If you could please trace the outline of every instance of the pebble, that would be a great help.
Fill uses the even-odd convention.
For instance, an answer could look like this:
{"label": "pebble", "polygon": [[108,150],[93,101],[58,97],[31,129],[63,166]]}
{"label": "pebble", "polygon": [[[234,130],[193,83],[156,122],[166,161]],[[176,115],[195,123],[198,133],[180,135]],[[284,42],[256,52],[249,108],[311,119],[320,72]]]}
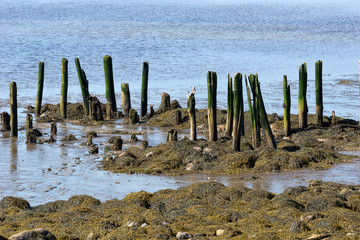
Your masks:
{"label": "pebble", "polygon": [[225,231],[224,229],[217,229],[216,232],[216,236],[220,236],[224,235]]}
{"label": "pebble", "polygon": [[200,147],[196,146],[194,147],[193,148],[193,149],[199,152],[202,152],[204,150]]}
{"label": "pebble", "polygon": [[146,154],[146,158],[148,158],[152,157],[154,153],[152,152],[150,152]]}
{"label": "pebble", "polygon": [[190,233],[184,232],[177,232],[176,237],[176,238],[181,239],[189,239],[193,237]]}
{"label": "pebble", "polygon": [[194,165],[194,163],[188,163],[185,169],[185,170],[190,171],[193,169]]}

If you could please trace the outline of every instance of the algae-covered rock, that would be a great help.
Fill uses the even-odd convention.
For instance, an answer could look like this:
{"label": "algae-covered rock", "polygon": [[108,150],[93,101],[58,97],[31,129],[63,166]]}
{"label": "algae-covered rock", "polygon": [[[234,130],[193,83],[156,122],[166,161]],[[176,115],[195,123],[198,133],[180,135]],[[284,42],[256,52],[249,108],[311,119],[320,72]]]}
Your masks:
{"label": "algae-covered rock", "polygon": [[44,229],[38,228],[38,229],[23,231],[20,232],[10,237],[9,240],[27,240],[31,239],[48,240],[56,240],[56,237],[48,231]]}
{"label": "algae-covered rock", "polygon": [[31,208],[29,202],[21,198],[14,197],[10,196],[6,196],[8,197],[4,197],[0,202],[0,209],[7,208],[15,207],[21,209],[29,209]]}

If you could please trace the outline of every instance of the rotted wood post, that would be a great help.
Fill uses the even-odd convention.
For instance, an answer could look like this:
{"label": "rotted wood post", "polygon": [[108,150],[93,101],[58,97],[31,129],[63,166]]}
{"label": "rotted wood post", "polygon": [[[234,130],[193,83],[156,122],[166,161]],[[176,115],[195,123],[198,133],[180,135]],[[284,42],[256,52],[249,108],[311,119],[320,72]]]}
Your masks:
{"label": "rotted wood post", "polygon": [[86,117],[87,116],[89,115],[89,104],[88,100],[89,96],[88,88],[88,84],[84,70],[81,67],[80,62],[78,58],[75,58],[75,62],[77,70],[79,81],[80,87],[81,87],[83,102],[83,106]]}
{"label": "rotted wood post", "polygon": [[284,118],[283,123],[284,121],[284,133],[286,137],[289,137],[291,134],[291,123],[290,119],[291,101],[290,89],[290,85],[287,84],[287,77],[285,74],[283,77],[283,96],[284,100],[283,104],[284,110]]}
{"label": "rotted wood post", "polygon": [[52,121],[54,122],[51,122],[51,128],[50,135],[56,135],[57,133],[57,126],[56,122]]}
{"label": "rotted wood post", "polygon": [[67,118],[67,101],[68,83],[68,61],[66,58],[62,58],[61,63],[61,89],[60,108],[60,113],[62,118],[65,119]]}
{"label": "rotted wood post", "polygon": [[241,121],[241,106],[242,108],[241,102],[243,97],[242,92],[242,74],[240,73],[236,73],[234,77],[234,81],[233,100],[233,150],[236,151],[240,151],[241,135],[241,125],[240,127]]}
{"label": "rotted wood post", "polygon": [[31,114],[27,114],[26,119],[26,123],[25,128],[28,129],[32,129],[33,127],[33,118]]}
{"label": "rotted wood post", "polygon": [[315,63],[315,82],[316,102],[316,115],[317,125],[319,126],[323,126],[323,99],[322,80],[322,61],[320,60]]}
{"label": "rotted wood post", "polygon": [[178,141],[178,135],[177,130],[173,129],[172,129],[168,131],[167,140],[168,141]]}
{"label": "rotted wood post", "polygon": [[195,141],[197,140],[196,122],[195,105],[195,86],[194,86],[188,98],[187,104],[188,114],[189,112],[190,126],[190,140]]}
{"label": "rotted wood post", "polygon": [[[252,129],[252,143],[254,148],[256,148],[260,146],[260,131],[259,102],[258,97],[256,93],[256,83],[258,80],[257,75],[251,74],[248,76],[249,86],[245,77],[247,96],[249,108],[249,111]],[[252,92],[252,99],[251,101],[251,94]],[[250,91],[250,87],[251,89],[251,93]]]}
{"label": "rotted wood post", "polygon": [[9,131],[11,129],[10,124],[10,115],[6,112],[2,112],[2,116],[1,114],[2,120],[2,131],[5,132]]}
{"label": "rotted wood post", "polygon": [[180,125],[182,122],[182,115],[180,110],[178,109],[176,109],[174,113],[175,113],[175,125]]}
{"label": "rotted wood post", "polygon": [[145,117],[147,113],[148,91],[148,81],[149,67],[149,63],[147,62],[143,62],[142,80],[141,91],[141,105],[140,116],[141,118]]}
{"label": "rotted wood post", "polygon": [[103,57],[103,61],[105,77],[105,87],[106,91],[107,107],[107,116],[110,117],[111,113],[113,113],[117,111],[116,100],[114,87],[113,70],[112,60],[111,56],[107,55]]}
{"label": "rotted wood post", "polygon": [[216,104],[217,82],[217,76],[216,72],[207,71],[207,79],[208,99],[208,119],[209,137],[209,141],[217,141],[218,139],[217,132],[216,109],[217,111]]}
{"label": "rotted wood post", "polygon": [[232,133],[233,123],[233,89],[232,78],[231,78],[228,73],[227,90],[227,112],[226,127],[225,134],[227,137],[231,137]]}
{"label": "rotted wood post", "polygon": [[40,116],[41,112],[41,108],[43,92],[44,76],[44,62],[39,62],[38,82],[37,96],[36,101],[35,112],[36,110],[36,116]]}
{"label": "rotted wood post", "polygon": [[129,84],[127,83],[123,83],[121,84],[122,100],[122,105],[124,116],[127,117],[129,116],[129,111],[131,108],[131,102],[130,95]]}
{"label": "rotted wood post", "polygon": [[308,110],[306,94],[307,90],[307,67],[306,63],[303,63],[303,64],[299,66],[299,95],[298,99],[299,115],[299,128],[304,130],[307,126],[307,116]]}
{"label": "rotted wood post", "polygon": [[18,122],[17,103],[17,88],[16,81],[15,83],[14,81],[10,83],[10,112],[10,128],[11,126],[10,132],[12,137],[18,137]]}

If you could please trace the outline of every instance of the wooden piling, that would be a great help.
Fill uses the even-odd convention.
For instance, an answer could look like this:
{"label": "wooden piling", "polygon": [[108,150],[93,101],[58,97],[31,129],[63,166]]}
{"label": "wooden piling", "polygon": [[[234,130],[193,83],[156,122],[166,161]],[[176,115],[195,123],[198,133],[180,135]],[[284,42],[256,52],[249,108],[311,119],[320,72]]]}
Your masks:
{"label": "wooden piling", "polygon": [[2,117],[1,115],[2,123],[2,131],[5,132],[9,131],[11,129],[10,124],[10,115],[6,112],[2,112]]}
{"label": "wooden piling", "polygon": [[41,112],[41,108],[43,92],[44,76],[44,62],[39,62],[38,83],[37,95],[36,102],[35,110],[36,112],[36,116],[40,116]]}
{"label": "wooden piling", "polygon": [[167,140],[168,141],[178,141],[178,135],[177,130],[173,129],[172,129],[168,131]]}
{"label": "wooden piling", "polygon": [[188,114],[189,112],[190,126],[190,140],[195,141],[197,140],[196,122],[195,105],[195,86],[194,86],[188,98],[187,104]]}
{"label": "wooden piling", "polygon": [[67,118],[67,101],[68,83],[68,61],[66,58],[62,58],[61,63],[61,89],[60,108],[60,113],[62,118],[65,119]]}
{"label": "wooden piling", "polygon": [[216,109],[217,111],[216,104],[217,84],[217,76],[216,72],[207,71],[207,79],[208,99],[208,119],[209,137],[209,141],[217,141],[218,139],[217,132]]}
{"label": "wooden piling", "polygon": [[75,62],[77,70],[79,81],[80,86],[81,88],[83,100],[83,106],[86,117],[87,116],[89,115],[89,104],[88,99],[89,95],[88,88],[88,84],[84,70],[81,67],[80,62],[78,58],[75,58]]}
{"label": "wooden piling", "polygon": [[285,137],[289,137],[291,134],[291,123],[290,119],[291,113],[290,115],[291,105],[291,100],[290,89],[290,85],[287,84],[287,77],[285,74],[283,77],[283,98],[284,117],[284,121],[283,119],[284,125],[284,131]]}
{"label": "wooden piling", "polygon": [[[256,148],[260,146],[260,129],[259,108],[259,103],[256,92],[256,82],[258,81],[257,76],[258,75],[250,74],[247,79],[245,79],[247,95],[248,103],[249,107],[249,111],[252,129],[252,143],[254,148]],[[249,86],[247,81],[247,80],[249,81]],[[251,93],[252,95],[253,96],[251,99]],[[250,91],[250,87],[251,88],[251,92]]]}
{"label": "wooden piling", "polygon": [[299,128],[304,130],[307,126],[307,116],[308,110],[306,94],[307,90],[307,67],[306,63],[304,63],[299,66],[299,94],[298,98],[299,116]]}
{"label": "wooden piling", "polygon": [[141,105],[140,116],[141,118],[145,117],[147,113],[148,91],[148,81],[149,67],[149,63],[147,62],[143,62],[142,80],[141,91]]}
{"label": "wooden piling", "polygon": [[105,77],[105,82],[106,96],[107,102],[108,102],[112,112],[115,113],[117,110],[115,93],[114,84],[113,73],[113,69],[112,60],[111,56],[107,55],[103,57],[103,61]]}
{"label": "wooden piling", "polygon": [[323,99],[322,80],[322,61],[320,60],[315,63],[315,82],[316,102],[316,115],[317,125],[319,126],[323,126]]}
{"label": "wooden piling", "polygon": [[33,118],[31,114],[27,114],[26,118],[26,122],[25,129],[32,129],[33,127]]}
{"label": "wooden piling", "polygon": [[229,73],[228,72],[227,91],[227,114],[226,125],[225,136],[230,137],[231,137],[232,133],[233,125],[233,88],[232,79],[229,75]]}
{"label": "wooden piling", "polygon": [[241,125],[240,127],[241,121],[241,111],[242,113],[241,106],[242,108],[241,102],[243,97],[242,92],[242,74],[240,73],[236,73],[234,77],[234,81],[233,100],[233,150],[236,151],[240,151],[241,137]]}
{"label": "wooden piling", "polygon": [[122,103],[123,113],[125,117],[128,117],[129,115],[129,111],[131,108],[131,102],[130,95],[129,84],[127,83],[122,83],[121,85],[122,99]]}
{"label": "wooden piling", "polygon": [[18,123],[17,104],[17,88],[16,81],[15,83],[14,81],[10,83],[10,112],[11,110],[10,117],[10,124],[11,130],[10,128],[11,136],[14,137],[18,137]]}

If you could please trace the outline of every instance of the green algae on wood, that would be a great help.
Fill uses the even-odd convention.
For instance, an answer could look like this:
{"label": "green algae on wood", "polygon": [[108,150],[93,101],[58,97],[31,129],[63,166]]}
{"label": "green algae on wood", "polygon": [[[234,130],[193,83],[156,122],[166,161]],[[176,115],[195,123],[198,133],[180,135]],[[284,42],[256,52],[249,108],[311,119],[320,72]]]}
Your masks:
{"label": "green algae on wood", "polygon": [[88,99],[89,95],[88,88],[88,84],[84,72],[81,67],[80,62],[78,58],[75,58],[75,63],[77,70],[78,77],[79,79],[79,83],[81,88],[83,101],[83,106],[85,115],[88,116],[89,114],[89,104]]}
{"label": "green algae on wood", "polygon": [[[257,76],[258,75],[251,74],[249,75],[247,80],[245,78],[245,80],[247,92],[247,96],[249,108],[250,117],[252,129],[252,144],[254,148],[256,148],[260,146],[260,129],[259,108],[259,103],[256,92],[256,82],[258,81]],[[248,85],[247,81],[248,79],[249,84],[250,85]],[[251,89],[251,93],[250,91],[250,87]]]}
{"label": "green algae on wood", "polygon": [[307,67],[306,63],[304,63],[299,66],[299,94],[298,98],[299,118],[299,128],[304,130],[307,126],[307,116],[308,110],[306,93],[307,91]]}
{"label": "green algae on wood", "polygon": [[122,83],[121,86],[122,99],[122,103],[123,113],[125,117],[128,117],[129,115],[129,111],[131,108],[131,102],[130,93],[129,84],[127,83]]}
{"label": "green algae on wood", "polygon": [[103,61],[105,78],[105,89],[106,93],[105,93],[107,101],[108,106],[113,113],[117,111],[116,99],[115,94],[114,84],[113,71],[112,59],[111,56],[107,55],[103,57]]}
{"label": "green algae on wood", "polygon": [[323,98],[322,79],[322,61],[320,60],[315,63],[315,83],[316,103],[316,115],[317,125],[319,126],[323,126]]}
{"label": "green algae on wood", "polygon": [[218,140],[217,131],[216,110],[216,104],[217,84],[217,76],[216,72],[208,71],[207,74],[207,79],[208,99],[208,119],[209,137],[209,141],[216,141]]}
{"label": "green algae on wood", "polygon": [[43,92],[44,78],[44,62],[39,62],[38,83],[37,95],[36,102],[35,111],[36,109],[36,116],[40,116],[41,112],[41,108]]}
{"label": "green algae on wood", "polygon": [[65,58],[64,57],[61,61],[61,89],[60,108],[60,114],[63,119],[66,119],[67,117],[67,101],[68,83],[68,60]]}
{"label": "green algae on wood", "polygon": [[142,78],[141,93],[141,105],[140,116],[141,118],[145,117],[147,113],[148,91],[148,81],[149,67],[149,63],[147,62],[143,62]]}
{"label": "green algae on wood", "polygon": [[12,81],[10,84],[10,128],[11,126],[10,132],[12,137],[18,137],[18,122],[17,103],[17,87],[16,82]]}
{"label": "green algae on wood", "polygon": [[290,86],[287,82],[287,77],[285,74],[283,77],[283,97],[284,117],[284,121],[283,119],[284,125],[284,133],[286,137],[289,137],[291,134],[291,123],[290,118],[291,114],[290,113],[291,107],[291,103]]}
{"label": "green algae on wood", "polygon": [[241,134],[242,130],[241,121],[242,107],[242,97],[243,99],[242,90],[242,77],[241,73],[236,73],[234,77],[234,81],[233,100],[233,150],[236,151],[240,151]]}
{"label": "green algae on wood", "polygon": [[232,78],[231,78],[228,73],[227,82],[227,113],[226,126],[225,135],[231,138],[233,126],[233,89]]}
{"label": "green algae on wood", "polygon": [[190,129],[190,140],[195,141],[197,140],[196,124],[195,105],[195,86],[194,86],[191,93],[190,94],[187,101],[187,107],[189,115]]}

